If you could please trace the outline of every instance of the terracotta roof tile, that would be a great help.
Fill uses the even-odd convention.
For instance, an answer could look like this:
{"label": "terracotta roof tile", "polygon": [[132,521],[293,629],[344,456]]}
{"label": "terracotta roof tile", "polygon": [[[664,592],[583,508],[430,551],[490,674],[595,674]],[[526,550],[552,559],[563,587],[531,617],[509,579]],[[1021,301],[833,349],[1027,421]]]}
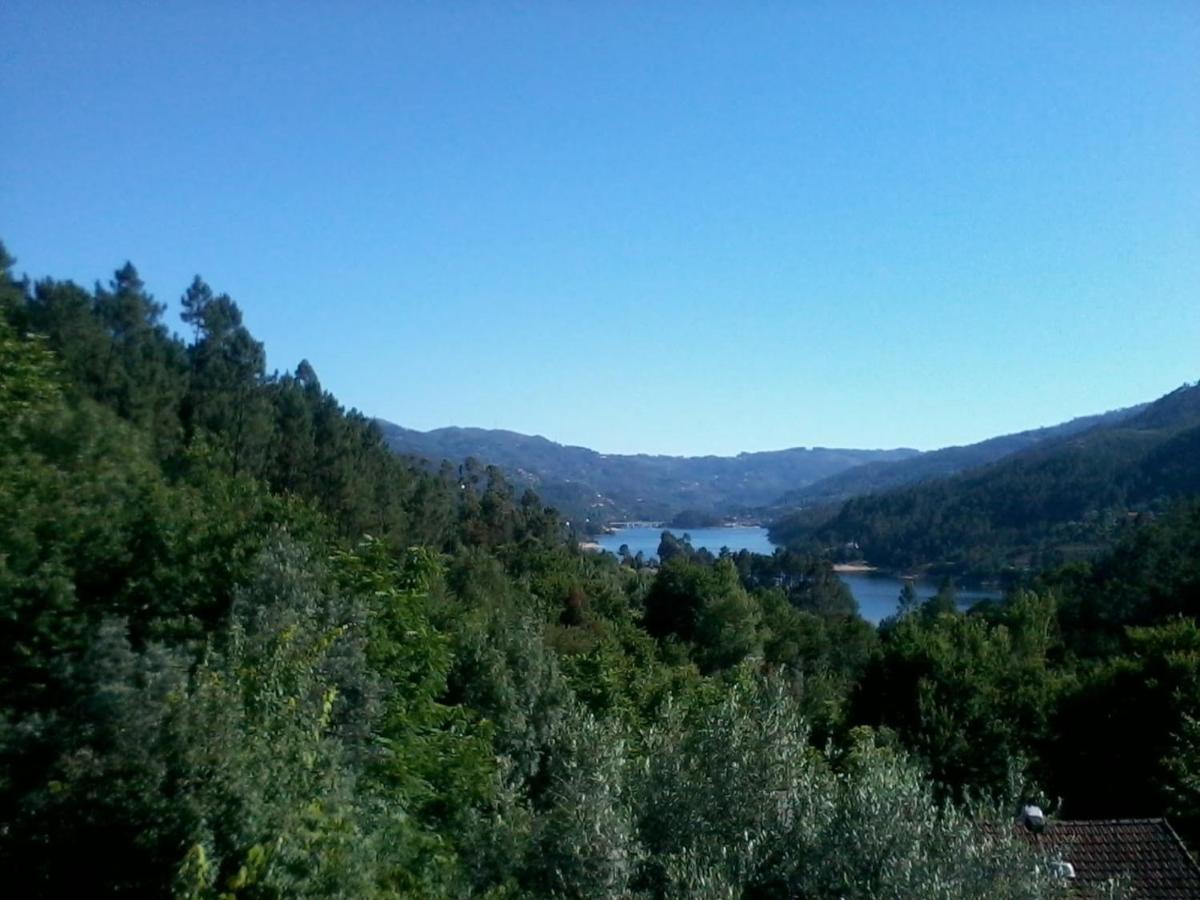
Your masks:
{"label": "terracotta roof tile", "polygon": [[1072,864],[1075,871],[1074,887],[1084,896],[1110,878],[1128,878],[1137,900],[1200,900],[1200,869],[1166,819],[1146,819],[1051,821],[1039,836],[1020,825],[1014,826],[1023,837],[1055,859]]}

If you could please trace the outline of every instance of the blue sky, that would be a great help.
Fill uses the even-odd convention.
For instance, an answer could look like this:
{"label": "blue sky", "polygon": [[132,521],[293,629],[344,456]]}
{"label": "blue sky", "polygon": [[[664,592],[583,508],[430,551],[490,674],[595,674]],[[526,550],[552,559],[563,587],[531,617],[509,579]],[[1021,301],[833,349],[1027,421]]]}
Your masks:
{"label": "blue sky", "polygon": [[276,369],[307,359],[343,403],[415,428],[455,424],[510,428],[611,452],[726,453],[800,445],[937,448],[1142,401],[1200,375],[1200,3],[805,4],[547,3],[109,3],[9,0],[0,7],[0,94],[7,128],[0,149],[0,234],[23,272],[94,282],[130,258],[176,322],[177,299],[195,272],[237,300]]}

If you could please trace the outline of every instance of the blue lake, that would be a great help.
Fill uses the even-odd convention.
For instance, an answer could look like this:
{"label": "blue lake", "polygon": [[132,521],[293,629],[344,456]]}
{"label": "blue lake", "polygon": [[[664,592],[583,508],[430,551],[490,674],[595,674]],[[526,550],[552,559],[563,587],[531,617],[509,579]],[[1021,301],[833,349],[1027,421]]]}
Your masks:
{"label": "blue lake", "polygon": [[628,545],[631,554],[636,556],[639,551],[647,558],[656,557],[662,533],[665,529],[680,537],[685,534],[689,536],[693,547],[707,549],[715,555],[725,546],[734,552],[743,549],[766,555],[773,554],[775,547],[768,538],[766,529],[758,526],[739,526],[684,529],[666,529],[661,526],[635,526],[620,529],[614,534],[606,534],[599,537],[598,542],[603,549],[616,554],[622,545]]}
{"label": "blue lake", "polygon": [[[868,621],[876,623],[895,612],[904,581],[896,576],[872,572],[838,573],[858,601],[861,615]],[[768,555],[774,552],[775,547],[768,538],[766,529],[758,526],[731,526],[693,529],[668,529],[678,536],[689,534],[693,547],[707,549],[716,555],[724,546],[735,552],[742,549]],[[647,558],[656,556],[663,526],[634,526],[620,529],[616,533],[599,536],[598,542],[603,549],[616,554],[622,545],[627,545],[634,556],[640,551]],[[960,587],[956,590],[960,606],[967,607],[982,599],[996,599],[1002,594],[997,589]],[[937,592],[937,579],[917,579],[914,584],[919,596],[926,599]]]}
{"label": "blue lake", "polygon": [[[875,572],[843,572],[838,575],[847,585],[858,602],[860,613],[864,619],[875,624],[896,611],[904,581],[894,576]],[[994,589],[956,585],[956,594],[959,607],[965,609],[984,599],[997,599],[1003,594],[1000,590]],[[936,595],[940,579],[919,578],[914,581],[914,586],[919,597],[925,599]]]}

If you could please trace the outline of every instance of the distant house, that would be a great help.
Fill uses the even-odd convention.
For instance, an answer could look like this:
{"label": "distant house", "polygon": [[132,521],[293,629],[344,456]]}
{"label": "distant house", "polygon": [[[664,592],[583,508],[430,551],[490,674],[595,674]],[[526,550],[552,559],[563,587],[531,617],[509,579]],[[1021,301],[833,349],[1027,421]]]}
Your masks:
{"label": "distant house", "polygon": [[1136,900],[1200,900],[1200,867],[1165,818],[1116,820],[1032,821],[1022,818],[1015,827],[1019,835],[1052,859],[1060,875],[1069,881],[1074,896],[1089,897],[1110,879],[1120,879],[1130,888]]}

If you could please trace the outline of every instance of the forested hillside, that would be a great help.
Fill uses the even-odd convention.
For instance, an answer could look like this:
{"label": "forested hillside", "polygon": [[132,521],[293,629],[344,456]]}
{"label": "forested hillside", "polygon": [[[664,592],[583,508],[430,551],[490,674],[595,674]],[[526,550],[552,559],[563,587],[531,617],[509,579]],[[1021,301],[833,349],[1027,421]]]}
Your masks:
{"label": "forested hillside", "polygon": [[1101,425],[1117,423],[1139,413],[1147,404],[1100,414],[1080,417],[1058,425],[995,437],[974,444],[948,447],[923,453],[904,460],[868,462],[784,494],[772,505],[781,508],[821,505],[843,501],[851,497],[874,493],[944,477],[991,463],[1031,447],[1063,439]]}
{"label": "forested hillside", "polygon": [[1050,440],[993,464],[934,481],[848,500],[838,509],[800,511],[784,517],[771,528],[775,541],[814,548],[853,545],[852,551],[879,565],[898,568],[935,564],[983,573],[1039,566],[1086,557],[1111,544],[1137,515],[1159,512],[1174,499],[1200,493],[1200,385],[1186,385],[1134,413],[1058,440]]}
{"label": "forested hillside", "polygon": [[531,486],[561,507],[575,510],[597,522],[631,520],[664,521],[683,511],[722,515],[739,513],[768,504],[785,492],[868,462],[902,460],[916,455],[915,449],[867,450],[824,448],[794,448],[778,451],[742,453],[734,457],[686,457],[603,454],[582,447],[564,446],[538,436],[528,436],[507,431],[470,428],[444,428],[422,433],[380,421],[385,439],[396,452],[435,461],[448,460],[457,463],[473,456],[499,466],[515,483]]}
{"label": "forested hillside", "polygon": [[665,537],[658,570],[578,551],[555,512],[530,491],[515,491],[498,468],[472,464],[428,472],[391,453],[376,425],[324,392],[311,365],[272,375],[235,302],[197,278],[182,295],[186,339],[174,335],[131,264],[93,291],[59,280],[15,281],[6,255],[0,268],[0,866],[12,897],[175,896],[193,898],[376,897],[1061,897],[1062,884],[1046,861],[1004,827],[1018,802],[1060,796],[1070,815],[1172,815],[1193,841],[1200,833],[1200,551],[1200,506],[1185,503],[1139,528],[1099,563],[1046,572],[1001,604],[968,614],[955,609],[952,584],[927,604],[908,603],[878,631],[863,621],[826,559],[790,551],[717,557]]}

